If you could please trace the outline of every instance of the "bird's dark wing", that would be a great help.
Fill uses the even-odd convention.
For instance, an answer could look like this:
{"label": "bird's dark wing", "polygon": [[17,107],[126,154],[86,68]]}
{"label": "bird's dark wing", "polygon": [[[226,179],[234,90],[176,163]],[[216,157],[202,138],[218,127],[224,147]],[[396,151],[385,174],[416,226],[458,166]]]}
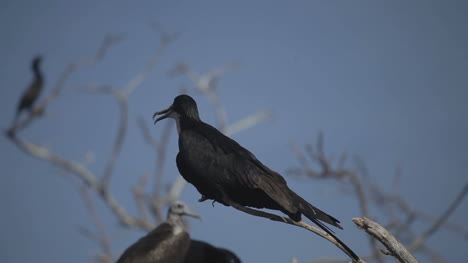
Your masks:
{"label": "bird's dark wing", "polygon": [[[173,233],[173,227],[167,223],[163,223],[140,239],[132,245],[126,249],[117,262],[118,263],[124,263],[147,262],[149,259],[144,259],[151,251],[155,251],[160,246],[164,246],[165,241],[171,237]],[[188,234],[184,232],[180,234],[181,247],[180,251],[175,251],[175,253],[184,253],[188,248],[188,242],[189,238]],[[163,261],[156,261],[159,259],[155,257],[155,260],[149,262],[165,262]],[[161,249],[166,251],[167,253],[171,253],[170,249]],[[187,240],[184,245],[184,239]]]}
{"label": "bird's dark wing", "polygon": [[222,198],[213,193],[220,192],[227,193],[232,200],[242,205],[260,208],[268,208],[282,211],[295,221],[299,221],[302,213],[311,220],[317,219],[335,226],[341,228],[337,219],[318,209],[289,189],[285,180],[281,175],[264,165],[249,151],[208,124],[201,122],[192,128],[181,132],[179,139],[180,152],[177,159],[177,163],[179,170],[186,180],[193,184],[202,195],[222,203]]}
{"label": "bird's dark wing", "polygon": [[227,193],[232,200],[243,205],[281,210],[289,215],[298,214],[298,200],[295,195],[288,187],[284,178],[264,165],[249,151],[241,146],[235,141],[226,136],[210,125],[201,122],[192,128],[182,131],[179,136],[179,144],[180,150],[178,158],[178,166],[181,173],[188,181],[195,185],[202,194],[206,195],[201,188],[211,187],[210,191],[214,189]]}
{"label": "bird's dark wing", "polygon": [[38,97],[40,93],[43,83],[44,82],[40,79],[35,79],[28,88],[23,94],[18,104],[17,110],[17,114],[18,113],[24,109],[30,109]]}

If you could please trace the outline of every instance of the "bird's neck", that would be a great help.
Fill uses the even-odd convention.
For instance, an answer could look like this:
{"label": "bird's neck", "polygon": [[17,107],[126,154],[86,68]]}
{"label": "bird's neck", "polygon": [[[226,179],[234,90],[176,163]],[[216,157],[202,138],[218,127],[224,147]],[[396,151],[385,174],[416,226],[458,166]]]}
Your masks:
{"label": "bird's neck", "polygon": [[198,118],[194,118],[185,116],[183,117],[182,117],[178,120],[177,125],[178,131],[179,133],[184,130],[189,129],[196,125],[196,124],[201,122],[202,121]]}
{"label": "bird's neck", "polygon": [[179,215],[170,214],[167,219],[167,223],[171,224],[173,226],[174,230],[174,234],[177,234],[184,231],[184,223],[182,217]]}
{"label": "bird's neck", "polygon": [[41,70],[40,69],[39,64],[34,64],[32,68],[32,70],[36,79],[41,79],[41,81],[43,77],[42,76]]}

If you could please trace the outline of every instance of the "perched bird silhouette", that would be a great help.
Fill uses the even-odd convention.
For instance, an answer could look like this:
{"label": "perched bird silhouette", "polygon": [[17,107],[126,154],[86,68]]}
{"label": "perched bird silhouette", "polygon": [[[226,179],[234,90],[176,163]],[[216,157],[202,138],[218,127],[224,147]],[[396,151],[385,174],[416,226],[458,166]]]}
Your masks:
{"label": "perched bird silhouette", "polygon": [[210,125],[200,119],[196,103],[189,95],[178,95],[170,107],[153,115],[153,119],[162,114],[154,123],[167,118],[172,118],[176,120],[177,128],[179,135],[179,152],[176,159],[178,170],[185,180],[195,186],[202,196],[201,201],[208,199],[227,205],[226,199],[241,205],[259,208],[266,208],[281,211],[297,222],[301,220],[301,215],[305,216],[337,240],[342,246],[348,250],[356,261],[360,258],[335,236],[332,231],[323,222],[342,229],[337,219],[315,207],[291,190],[283,177],[263,164],[249,151]]}
{"label": "perched bird silhouette", "polygon": [[191,212],[187,205],[179,201],[175,201],[169,208],[168,213],[167,220],[149,233],[127,248],[118,260],[117,263],[180,263],[184,262],[184,257],[190,246],[190,236],[184,229],[184,225],[182,216],[190,216],[201,219],[201,217]]}
{"label": "perched bird silhouette", "polygon": [[232,252],[226,249],[222,248],[215,247],[205,242],[196,240],[191,240],[190,248],[188,250],[186,254],[184,263],[241,263],[241,260]]}
{"label": "perched bird silhouette", "polygon": [[29,86],[24,92],[18,104],[15,118],[15,122],[19,119],[20,113],[24,110],[31,110],[35,102],[39,96],[43,86],[44,80],[42,73],[40,69],[40,65],[42,60],[42,56],[36,56],[33,60],[31,65],[34,76],[33,82]]}

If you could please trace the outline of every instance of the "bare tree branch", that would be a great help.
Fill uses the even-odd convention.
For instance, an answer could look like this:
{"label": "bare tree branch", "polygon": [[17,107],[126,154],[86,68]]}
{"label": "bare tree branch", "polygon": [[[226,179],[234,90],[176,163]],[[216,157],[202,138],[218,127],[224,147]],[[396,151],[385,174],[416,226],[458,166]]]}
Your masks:
{"label": "bare tree branch", "polygon": [[[355,171],[346,169],[343,168],[345,159],[344,154],[338,162],[338,168],[335,168],[326,156],[324,147],[325,143],[323,134],[319,133],[315,147],[306,144],[305,149],[310,159],[319,166],[319,170],[312,169],[308,164],[306,156],[295,146],[291,143],[291,148],[297,157],[301,165],[303,170],[301,171],[297,169],[292,171],[297,174],[305,174],[310,177],[319,178],[334,178],[338,180],[342,180],[348,178],[353,188],[361,213],[364,217],[368,217],[369,215],[367,198],[360,179]],[[369,237],[369,244],[378,263],[383,263],[384,259],[379,250],[377,242],[374,238]]]}
{"label": "bare tree branch", "polygon": [[352,218],[353,222],[357,225],[357,227],[365,231],[370,235],[375,238],[385,246],[389,250],[390,254],[396,258],[402,263],[418,263],[415,257],[395,238],[392,234],[379,224],[367,218]]}
{"label": "bare tree branch", "polygon": [[54,165],[64,169],[76,175],[90,188],[100,195],[103,200],[107,205],[115,214],[123,225],[136,227],[147,230],[154,228],[154,224],[131,217],[109,192],[107,188],[103,188],[99,181],[96,177],[81,164],[68,160],[54,153],[47,149],[24,141],[14,135],[9,137],[18,147],[26,153],[41,160],[47,161]]}
{"label": "bare tree branch", "polygon": [[[352,171],[349,175],[351,179],[351,182],[354,188],[355,193],[357,197],[359,206],[362,214],[362,216],[367,217],[370,215],[369,214],[367,206],[367,200],[364,192],[362,188],[362,185],[356,173]],[[379,253],[377,241],[371,237],[369,237],[369,242],[377,261],[381,263],[385,262],[381,253]]]}
{"label": "bare tree branch", "polygon": [[273,113],[271,111],[267,110],[265,111],[260,111],[251,115],[250,115],[243,119],[239,120],[236,122],[232,124],[227,125],[224,132],[227,136],[238,133],[251,127],[254,126],[259,123],[270,119],[273,117]]}
{"label": "bare tree branch", "polygon": [[140,219],[141,217],[143,221],[150,221],[148,212],[147,199],[145,195],[145,185],[147,184],[149,177],[149,175],[144,175],[140,177],[139,183],[134,186],[133,191],[134,198],[136,206],[138,208]]}
{"label": "bare tree branch", "polygon": [[100,86],[98,85],[93,85],[86,88],[89,91],[96,92],[113,95],[116,99],[118,103],[119,109],[119,114],[120,118],[116,136],[114,141],[113,148],[108,159],[104,172],[103,176],[101,180],[104,187],[108,187],[111,177],[113,173],[113,168],[117,160],[122,148],[125,138],[126,132],[128,125],[128,108],[127,97],[117,90],[105,85]]}
{"label": "bare tree branch", "polygon": [[159,141],[156,141],[150,133],[145,121],[140,117],[138,122],[144,139],[154,148],[156,155],[156,163],[154,179],[155,178],[154,186],[152,194],[151,209],[156,217],[157,221],[160,222],[164,220],[164,216],[161,210],[164,205],[168,204],[172,201],[176,200],[177,197],[173,199],[168,198],[162,198],[163,194],[162,193],[164,170],[167,156],[166,157],[167,147],[171,135],[171,131],[173,126],[173,122],[167,122],[164,127]]}
{"label": "bare tree branch", "polygon": [[[238,210],[243,212],[254,216],[266,218],[275,221],[292,225],[306,229],[312,232],[334,244],[336,246],[352,259],[352,255],[332,236],[325,232],[303,221],[297,222],[294,221],[289,218],[284,217],[258,210],[246,207],[236,203],[230,200],[225,196],[224,198],[224,202]],[[361,258],[357,263],[365,263]],[[357,261],[352,261],[355,262]]]}

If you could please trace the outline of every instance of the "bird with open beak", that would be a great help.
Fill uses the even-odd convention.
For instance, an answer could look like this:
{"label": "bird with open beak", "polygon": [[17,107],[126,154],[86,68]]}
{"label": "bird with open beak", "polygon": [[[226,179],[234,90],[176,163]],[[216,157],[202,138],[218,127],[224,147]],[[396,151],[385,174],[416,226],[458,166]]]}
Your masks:
{"label": "bird with open beak", "polygon": [[195,186],[202,196],[200,201],[211,200],[227,205],[235,203],[244,206],[277,210],[281,211],[298,223],[303,215],[308,218],[326,232],[334,237],[349,253],[355,261],[360,260],[358,256],[334,235],[332,230],[324,223],[343,229],[337,219],[314,206],[290,189],[285,179],[279,174],[262,163],[248,150],[212,126],[202,121],[199,116],[196,102],[189,95],[179,95],[174,100],[173,104],[168,108],[153,115],[153,119],[160,115],[154,123],[167,118],[172,118],[176,120],[179,137],[178,141],[179,151],[176,158],[178,170],[185,180]]}

